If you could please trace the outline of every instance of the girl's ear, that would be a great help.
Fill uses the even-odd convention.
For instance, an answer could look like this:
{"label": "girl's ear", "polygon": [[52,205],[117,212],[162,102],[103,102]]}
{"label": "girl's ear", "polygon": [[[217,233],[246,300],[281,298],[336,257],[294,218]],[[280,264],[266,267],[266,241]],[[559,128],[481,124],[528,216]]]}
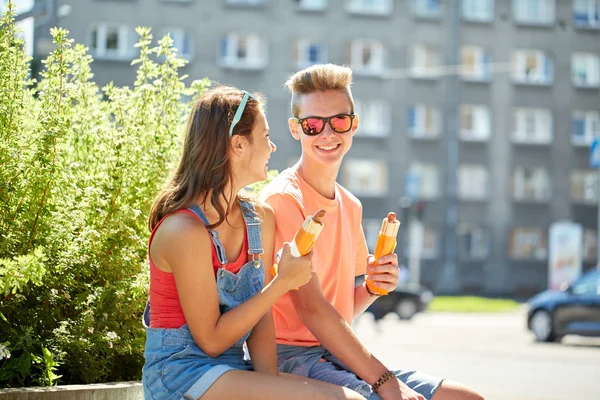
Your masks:
{"label": "girl's ear", "polygon": [[231,151],[235,154],[242,155],[246,149],[246,148],[248,144],[248,140],[244,137],[240,135],[233,135],[230,140],[230,147]]}
{"label": "girl's ear", "polygon": [[290,132],[292,136],[295,140],[300,140],[299,124],[296,122],[295,118],[289,118],[288,121]]}

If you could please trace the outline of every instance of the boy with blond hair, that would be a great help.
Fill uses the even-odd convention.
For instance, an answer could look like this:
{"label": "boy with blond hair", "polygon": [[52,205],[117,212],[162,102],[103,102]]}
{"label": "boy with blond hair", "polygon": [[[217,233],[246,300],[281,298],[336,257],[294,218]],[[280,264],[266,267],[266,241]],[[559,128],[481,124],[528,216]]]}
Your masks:
{"label": "boy with blond hair", "polygon": [[321,209],[325,210],[324,227],[313,249],[313,274],[309,283],[281,297],[273,307],[279,365],[280,371],[312,378],[350,388],[370,399],[448,400],[453,399],[480,400],[481,396],[465,386],[410,370],[390,371],[364,347],[352,331],[351,322],[379,297],[364,285],[354,287],[355,277],[365,274],[380,288],[389,291],[396,287],[398,280],[398,260],[395,254],[382,257],[379,265],[374,266],[373,256],[369,255],[362,227],[362,206],[357,198],[336,182],[342,159],[352,146],[353,137],[358,128],[359,118],[354,112],[354,104],[351,91],[352,71],[348,68],[330,64],[312,66],[292,75],[286,84],[291,93],[292,116],[289,120],[289,129],[294,139],[300,142],[302,149],[301,159],[292,167],[285,170],[263,190],[261,198],[274,208],[276,223],[276,237],[275,250],[281,248],[283,243],[292,239],[306,217]]}

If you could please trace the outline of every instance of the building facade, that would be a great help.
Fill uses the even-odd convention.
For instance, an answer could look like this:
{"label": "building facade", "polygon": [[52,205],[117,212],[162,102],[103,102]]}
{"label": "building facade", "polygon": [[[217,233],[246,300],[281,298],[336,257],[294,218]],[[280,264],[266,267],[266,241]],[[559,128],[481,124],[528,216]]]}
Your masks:
{"label": "building facade", "polygon": [[[132,85],[136,73],[129,63],[134,58],[135,26],[151,26],[156,38],[169,32],[182,56],[190,61],[183,71],[193,79],[205,78],[264,93],[268,98],[267,115],[278,151],[271,157],[271,167],[280,170],[294,163],[301,150],[288,133],[287,120],[290,116],[289,96],[282,85],[292,73],[313,63],[326,62],[349,65],[354,72],[353,92],[361,124],[352,149],[344,161],[338,180],[360,198],[364,206],[364,225],[368,243],[373,247],[382,218],[391,210],[399,213],[403,222],[397,252],[404,263],[414,240],[409,235],[411,220],[422,223],[419,281],[439,292],[527,296],[547,287],[548,229],[554,221],[571,220],[584,226],[583,253],[584,269],[595,267],[598,188],[597,172],[588,166],[592,138],[600,136],[600,0],[254,0],[58,0],[71,6],[66,16],[49,20],[68,29],[76,42],[86,43],[95,59],[92,68],[98,84]],[[44,24],[37,30],[38,56],[48,50]]]}

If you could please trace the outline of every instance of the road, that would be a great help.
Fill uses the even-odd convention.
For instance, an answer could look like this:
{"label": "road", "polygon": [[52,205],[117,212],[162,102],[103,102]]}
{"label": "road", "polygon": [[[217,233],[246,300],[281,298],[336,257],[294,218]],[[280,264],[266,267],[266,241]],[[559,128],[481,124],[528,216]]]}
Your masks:
{"label": "road", "polygon": [[473,314],[427,313],[416,316],[411,322],[400,321],[394,314],[389,314],[375,326],[371,314],[365,314],[355,321],[354,328],[358,336],[371,352],[390,367],[412,368],[467,384],[477,389],[489,400],[600,400],[600,338],[565,337],[561,344],[543,344],[535,343],[532,336],[525,328],[525,309],[517,312],[496,314]]}

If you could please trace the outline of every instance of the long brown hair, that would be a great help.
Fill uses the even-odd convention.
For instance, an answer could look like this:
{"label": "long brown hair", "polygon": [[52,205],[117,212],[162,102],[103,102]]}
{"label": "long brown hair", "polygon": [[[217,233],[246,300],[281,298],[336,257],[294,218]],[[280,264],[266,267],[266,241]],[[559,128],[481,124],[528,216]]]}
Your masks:
{"label": "long brown hair", "polygon": [[[219,220],[207,228],[212,229],[223,223],[231,208],[230,200],[233,193],[225,193],[227,186],[232,192],[232,169],[229,158],[230,139],[229,130],[235,113],[244,95],[242,90],[228,86],[219,86],[204,93],[194,105],[188,119],[182,153],[178,165],[162,191],[157,197],[151,209],[149,217],[149,227],[152,231],[163,217],[172,212],[189,207],[202,195],[212,190],[209,203],[218,211]],[[249,97],[240,120],[234,127],[233,135],[241,135],[252,141],[251,133],[259,112],[263,111],[263,97],[257,93],[252,93],[252,97]],[[206,195],[201,205],[205,204],[208,199]],[[225,200],[225,209],[221,200]]]}

